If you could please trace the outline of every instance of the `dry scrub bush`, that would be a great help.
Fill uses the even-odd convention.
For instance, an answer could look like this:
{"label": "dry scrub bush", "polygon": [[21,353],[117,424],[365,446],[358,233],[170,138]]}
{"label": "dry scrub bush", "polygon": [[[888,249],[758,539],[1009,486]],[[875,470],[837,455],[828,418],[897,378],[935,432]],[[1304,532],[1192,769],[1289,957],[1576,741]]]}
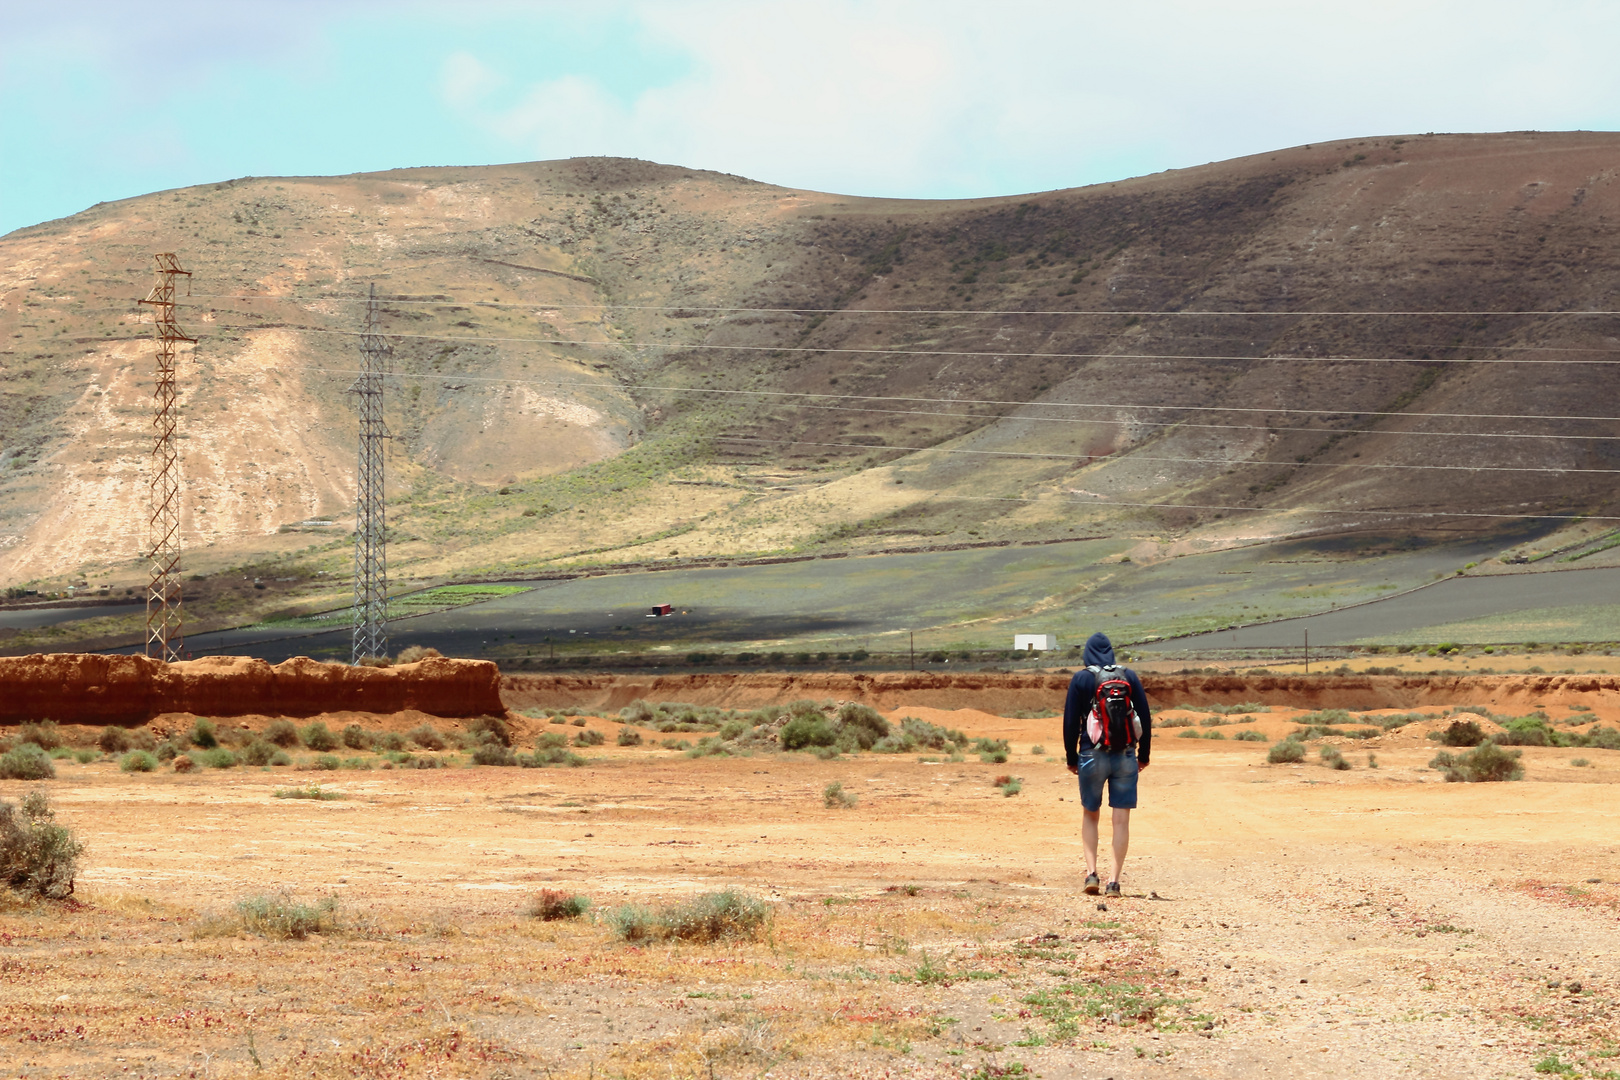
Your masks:
{"label": "dry scrub bush", "polygon": [[518,757],[510,747],[494,742],[485,742],[477,745],[471,756],[473,763],[482,766],[515,766],[519,764]]}
{"label": "dry scrub bush", "polygon": [[54,721],[48,720],[26,723],[18,728],[15,738],[17,743],[22,744],[31,743],[43,750],[50,751],[61,747],[64,743],[58,726]]}
{"label": "dry scrub bush", "polygon": [[177,773],[188,773],[194,770],[195,764],[189,756],[181,755],[175,758],[172,763],[173,770]]}
{"label": "dry scrub bush", "polygon": [[681,903],[663,907],[655,912],[638,905],[625,905],[608,913],[607,920],[621,938],[630,941],[658,938],[707,943],[729,937],[756,938],[770,924],[771,908],[766,902],[736,889],[703,894]]}
{"label": "dry scrub bush", "polygon": [[1305,755],[1305,748],[1303,743],[1289,737],[1273,745],[1268,753],[1267,760],[1273,764],[1303,762]]}
{"label": "dry scrub bush", "polygon": [[158,761],[154,755],[144,750],[134,750],[124,755],[120,762],[120,770],[127,772],[151,772],[157,767]]}
{"label": "dry scrub bush", "polygon": [[197,718],[188,734],[189,741],[197,747],[206,750],[218,747],[219,743],[217,732],[212,722],[206,718]]}
{"label": "dry scrub bush", "polygon": [[103,729],[97,740],[97,746],[105,753],[110,755],[123,753],[132,747],[132,743],[129,733],[123,728],[109,725]]}
{"label": "dry scrub bush", "polygon": [[271,722],[266,728],[262,738],[280,747],[285,748],[298,745],[300,740],[297,728],[289,720],[282,718]]}
{"label": "dry scrub bush", "polygon": [[271,938],[301,940],[311,933],[329,932],[336,929],[337,901],[335,897],[326,897],[312,905],[295,902],[288,892],[272,894],[261,894],[239,900],[235,908],[244,930]]}
{"label": "dry scrub bush", "polygon": [[497,743],[508,748],[512,743],[511,729],[504,719],[486,715],[474,719],[467,727],[468,734],[481,741]]}
{"label": "dry scrub bush", "polygon": [[604,735],[599,731],[587,729],[578,733],[574,740],[574,746],[585,747],[603,745],[606,740]]}
{"label": "dry scrub bush", "polygon": [[340,744],[338,739],[327,727],[324,722],[316,720],[304,728],[301,734],[302,740],[307,748],[319,752],[326,752],[336,749]]}
{"label": "dry scrub bush", "polygon": [[841,781],[832,781],[823,789],[823,802],[825,807],[831,809],[843,809],[852,808],[858,804],[858,796],[844,790]]}
{"label": "dry scrub bush", "polygon": [[15,891],[51,899],[62,899],[73,894],[78,859],[84,848],[66,827],[56,824],[45,792],[36,790],[26,794],[18,805],[0,801],[0,879]]}
{"label": "dry scrub bush", "polygon": [[590,905],[590,899],[582,895],[566,893],[560,890],[550,889],[541,889],[530,902],[528,913],[531,917],[545,921],[554,921],[579,918],[584,915]]}
{"label": "dry scrub bush", "polygon": [[446,749],[447,743],[443,736],[430,724],[424,723],[415,727],[406,733],[406,738],[424,749],[437,751]]}
{"label": "dry scrub bush", "polygon": [[405,664],[414,663],[424,659],[440,657],[442,654],[435,648],[416,645],[404,648],[395,656],[394,663],[399,664]]}
{"label": "dry scrub bush", "polygon": [[242,748],[239,756],[242,763],[251,766],[260,767],[270,765],[279,751],[274,745],[261,739],[255,739]]}
{"label": "dry scrub bush", "polygon": [[629,726],[620,727],[617,737],[617,746],[636,746],[643,744],[643,737],[640,733]]}
{"label": "dry scrub bush", "polygon": [[343,728],[340,737],[344,746],[353,749],[366,749],[370,746],[372,741],[370,736],[360,725],[351,723]]}
{"label": "dry scrub bush", "polygon": [[1467,753],[1455,756],[1442,750],[1430,762],[1428,767],[1441,771],[1447,782],[1496,782],[1521,780],[1525,772],[1520,761],[1522,751],[1503,751],[1495,742],[1487,741]]}
{"label": "dry scrub bush", "polygon": [[0,779],[25,780],[51,779],[56,775],[54,766],[44,750],[30,742],[23,742],[0,756]]}

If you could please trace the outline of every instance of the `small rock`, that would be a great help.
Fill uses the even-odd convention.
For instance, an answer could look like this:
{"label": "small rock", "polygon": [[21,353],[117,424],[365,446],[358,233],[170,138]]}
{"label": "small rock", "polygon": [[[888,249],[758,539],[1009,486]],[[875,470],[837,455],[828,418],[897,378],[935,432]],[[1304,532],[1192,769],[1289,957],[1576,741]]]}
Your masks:
{"label": "small rock", "polygon": [[1602,878],[1592,878],[1586,879],[1586,883],[1593,884],[1598,884],[1602,883]]}
{"label": "small rock", "polygon": [[1179,976],[1180,973],[1178,968],[1173,968],[1169,970],[1169,975],[1173,977],[1175,976]]}
{"label": "small rock", "polygon": [[1099,902],[1096,906],[1096,910],[1103,912],[1106,912],[1108,909],[1105,903]]}
{"label": "small rock", "polygon": [[1547,988],[1552,989],[1556,989],[1560,988],[1562,984],[1561,980],[1554,979],[1548,981],[1546,984]]}
{"label": "small rock", "polygon": [[1582,984],[1577,981],[1571,981],[1566,985],[1565,989],[1572,994],[1580,993],[1582,989]]}
{"label": "small rock", "polygon": [[1308,979],[1304,978],[1299,979],[1300,984],[1304,984],[1308,983]]}

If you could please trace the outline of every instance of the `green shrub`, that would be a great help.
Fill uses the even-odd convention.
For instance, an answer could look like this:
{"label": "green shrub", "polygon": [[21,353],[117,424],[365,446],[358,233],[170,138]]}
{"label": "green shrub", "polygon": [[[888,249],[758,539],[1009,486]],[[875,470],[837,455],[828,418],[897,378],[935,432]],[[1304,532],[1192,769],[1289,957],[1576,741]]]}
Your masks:
{"label": "green shrub", "polygon": [[73,894],[78,860],[84,849],[69,829],[55,823],[47,795],[42,791],[36,790],[25,794],[18,805],[0,801],[0,877],[12,890],[49,899],[63,899]]}
{"label": "green shrub", "polygon": [[578,733],[574,740],[574,746],[585,747],[603,745],[606,741],[605,736],[602,732],[591,729],[587,729]]}
{"label": "green shrub", "polygon": [[132,741],[128,732],[123,728],[109,725],[102,730],[97,740],[97,746],[105,753],[110,755],[123,753],[132,747]]}
{"label": "green shrub", "polygon": [[1454,756],[1448,752],[1441,751],[1429,762],[1429,767],[1442,772],[1447,782],[1497,782],[1521,780],[1524,774],[1520,751],[1503,751],[1494,741],[1486,741],[1466,753]]}
{"label": "green shrub", "polygon": [[43,750],[48,751],[60,748],[64,742],[57,723],[49,719],[39,722],[31,722],[20,725],[15,737],[17,743],[31,743]]}
{"label": "green shrub", "polygon": [[852,808],[858,804],[858,796],[850,792],[845,791],[841,781],[832,781],[825,786],[822,794],[824,806],[830,809],[843,809]]}
{"label": "green shrub", "polygon": [[606,920],[620,938],[627,941],[637,941],[646,940],[654,936],[656,932],[655,916],[651,910],[641,905],[624,905],[607,912]]}
{"label": "green shrub", "polygon": [[1187,729],[1179,733],[1178,737],[1184,739],[1202,739],[1203,737],[1201,733],[1195,729]]}
{"label": "green shrub", "polygon": [[1591,766],[1591,762],[1587,759],[1583,757],[1577,757],[1570,760],[1571,765],[1578,768]]}
{"label": "green shrub", "polygon": [[273,794],[275,798],[281,799],[331,801],[344,799],[344,795],[339,792],[326,790],[316,784],[312,784],[307,787],[275,790]]}
{"label": "green shrub", "polygon": [[1447,746],[1456,747],[1476,747],[1485,740],[1485,732],[1476,721],[1458,721],[1454,720],[1442,732],[1431,732],[1429,737]]}
{"label": "green shrub", "polygon": [[340,744],[337,738],[327,727],[323,721],[316,720],[303,729],[301,736],[302,740],[307,748],[320,752],[335,750]]}
{"label": "green shrub", "polygon": [[327,897],[312,905],[295,902],[287,892],[272,894],[262,894],[245,898],[236,904],[236,910],[242,921],[244,929],[270,938],[302,940],[310,934],[334,930],[336,926],[337,901],[335,897]]}
{"label": "green shrub", "polygon": [[1336,746],[1324,745],[1319,750],[1320,759],[1323,765],[1331,769],[1343,771],[1351,768],[1350,764],[1343,756]]}
{"label": "green shrub", "polygon": [[910,735],[902,731],[885,737],[877,741],[871,748],[874,753],[909,753],[917,749],[918,745],[915,739]]}
{"label": "green shrub", "polygon": [[288,766],[292,764],[290,756],[283,750],[278,749],[271,758],[269,763],[272,767],[281,766]]}
{"label": "green shrub", "polygon": [[1258,702],[1250,702],[1228,705],[1222,705],[1218,704],[1198,707],[1200,710],[1224,715],[1265,713],[1270,711],[1270,707]]}
{"label": "green shrub", "polygon": [[120,770],[128,772],[149,772],[154,770],[159,763],[152,753],[142,750],[135,750],[125,754],[120,761]]}
{"label": "green shrub", "polygon": [[1022,788],[1022,778],[1007,775],[1003,775],[995,778],[992,782],[994,786],[1000,790],[1004,797],[1011,797],[1020,793]]}
{"label": "green shrub", "polygon": [[565,765],[571,767],[579,767],[587,764],[586,759],[562,747],[538,746],[532,755],[518,757],[518,765],[525,767],[545,767],[551,765]]}
{"label": "green shrub", "polygon": [[1273,745],[1268,753],[1267,760],[1273,764],[1303,762],[1305,755],[1305,748],[1302,743],[1289,737]]}
{"label": "green shrub", "polygon": [[257,767],[268,766],[279,751],[274,745],[262,739],[256,739],[240,749],[239,753],[240,761],[245,765]]}
{"label": "green shrub", "polygon": [[517,766],[519,757],[510,747],[493,741],[480,743],[472,753],[472,760],[474,764],[482,766]]}
{"label": "green shrub", "polygon": [[1584,745],[1589,747],[1603,749],[1620,750],[1620,730],[1599,725],[1590,730],[1585,734]]}
{"label": "green shrub", "polygon": [[536,739],[535,743],[536,749],[552,749],[566,747],[568,743],[567,736],[561,733],[551,732],[543,732]]}
{"label": "green shrub", "polygon": [[467,731],[481,741],[492,742],[509,748],[512,744],[512,735],[510,727],[504,719],[486,715],[475,718],[467,727]]}
{"label": "green shrub", "polygon": [[699,758],[711,756],[731,756],[732,752],[725,742],[715,736],[710,736],[699,740],[697,744],[686,751],[686,756],[690,758]]}
{"label": "green shrub", "polygon": [[297,728],[288,719],[283,718],[272,721],[266,728],[262,738],[280,747],[285,748],[298,745],[300,740]]}
{"label": "green shrub", "polygon": [[839,732],[852,734],[859,748],[863,750],[870,750],[875,743],[891,733],[891,726],[875,709],[863,704],[848,702],[840,707],[837,714]]}
{"label": "green shrub", "polygon": [[194,761],[198,764],[217,769],[227,769],[235,767],[238,763],[236,756],[230,751],[222,747],[216,747],[212,749],[201,750],[191,755]]}
{"label": "green shrub", "polygon": [[902,733],[914,740],[917,745],[936,750],[945,750],[952,745],[963,746],[968,742],[967,737],[960,731],[939,726],[914,717],[903,717],[900,721]]}
{"label": "green shrub", "polygon": [[340,736],[343,745],[351,749],[366,749],[370,746],[372,741],[369,735],[360,725],[352,723],[344,727]]}
{"label": "green shrub", "polygon": [[407,738],[423,749],[438,751],[446,748],[447,743],[443,736],[430,724],[424,723],[415,727],[405,734]]}
{"label": "green shrub", "polygon": [[31,742],[25,742],[0,755],[0,779],[21,780],[55,779],[56,774],[54,766],[46,752]]}
{"label": "green shrub", "polygon": [[97,751],[88,749],[80,749],[73,752],[73,757],[76,762],[80,764],[87,764],[95,760],[99,755]]}
{"label": "green shrub", "polygon": [[180,748],[172,741],[167,740],[156,745],[152,752],[159,762],[171,762],[180,752]]}
{"label": "green shrub", "polygon": [[626,726],[620,728],[617,737],[617,746],[637,746],[643,743],[643,736],[632,727]]}
{"label": "green shrub", "polygon": [[619,717],[627,723],[644,724],[650,723],[655,717],[655,711],[644,699],[636,699],[619,711]]}
{"label": "green shrub", "polygon": [[825,747],[834,745],[837,741],[837,734],[829,723],[818,713],[815,717],[805,716],[798,716],[788,722],[782,729],[779,736],[784,750],[797,750],[809,747]]}
{"label": "green shrub", "polygon": [[771,910],[767,903],[736,889],[700,895],[682,903],[666,906],[654,912],[638,905],[625,905],[608,913],[606,920],[623,940],[632,941],[660,938],[706,943],[729,937],[755,938],[770,923]]}
{"label": "green shrub", "polygon": [[1031,756],[1044,756],[1046,753],[1046,748],[1042,745],[1037,744],[1031,746],[1030,750]]}
{"label": "green shrub", "polygon": [[554,889],[541,889],[530,902],[528,912],[530,916],[545,921],[552,921],[576,919],[584,915],[590,906],[590,898],[577,894],[570,894]]}
{"label": "green shrub", "polygon": [[188,739],[194,746],[206,750],[212,749],[219,746],[219,739],[214,724],[208,718],[197,718],[187,735]]}
{"label": "green shrub", "polygon": [[372,738],[372,745],[375,752],[382,753],[397,753],[403,751],[405,744],[405,740],[399,733],[390,731],[376,733]]}
{"label": "green shrub", "polygon": [[316,771],[336,771],[341,768],[342,761],[335,755],[331,754],[319,754],[308,762],[308,767]]}
{"label": "green shrub", "polygon": [[373,768],[373,764],[370,758],[355,757],[345,758],[342,762],[342,768],[346,770],[369,770]]}
{"label": "green shrub", "polygon": [[1238,741],[1257,742],[1261,742],[1266,741],[1266,736],[1259,731],[1250,729],[1237,732],[1233,735],[1233,739]]}
{"label": "green shrub", "polygon": [[1493,736],[1493,741],[1500,745],[1561,746],[1569,741],[1566,736],[1552,730],[1545,716],[1540,713],[1508,720],[1504,726],[1505,730]]}

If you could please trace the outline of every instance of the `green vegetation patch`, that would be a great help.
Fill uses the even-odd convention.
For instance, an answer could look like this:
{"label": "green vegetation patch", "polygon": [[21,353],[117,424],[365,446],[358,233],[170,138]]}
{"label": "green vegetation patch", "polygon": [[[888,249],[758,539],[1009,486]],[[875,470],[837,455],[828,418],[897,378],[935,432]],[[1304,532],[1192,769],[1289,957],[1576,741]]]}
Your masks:
{"label": "green vegetation patch", "polygon": [[1186,1004],[1153,987],[1130,983],[1111,983],[1095,980],[1086,982],[1064,984],[1028,995],[1021,1000],[1048,1025],[1048,1038],[1052,1043],[1072,1040],[1079,1034],[1081,1019],[1110,1018],[1122,1026],[1151,1025],[1160,1030],[1175,1030],[1176,1020],[1160,1017],[1173,1006]]}

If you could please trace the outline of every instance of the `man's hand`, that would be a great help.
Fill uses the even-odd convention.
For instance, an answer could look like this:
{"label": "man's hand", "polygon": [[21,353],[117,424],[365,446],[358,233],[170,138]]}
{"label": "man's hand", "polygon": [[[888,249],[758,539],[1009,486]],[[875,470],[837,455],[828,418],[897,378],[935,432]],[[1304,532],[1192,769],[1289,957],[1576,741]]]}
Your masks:
{"label": "man's hand", "polygon": [[1139,761],[1138,765],[1139,771],[1144,770],[1149,766],[1149,762],[1143,761]]}
{"label": "man's hand", "polygon": [[1078,774],[1078,764],[1070,764],[1066,766],[1069,772],[1076,775]]}

